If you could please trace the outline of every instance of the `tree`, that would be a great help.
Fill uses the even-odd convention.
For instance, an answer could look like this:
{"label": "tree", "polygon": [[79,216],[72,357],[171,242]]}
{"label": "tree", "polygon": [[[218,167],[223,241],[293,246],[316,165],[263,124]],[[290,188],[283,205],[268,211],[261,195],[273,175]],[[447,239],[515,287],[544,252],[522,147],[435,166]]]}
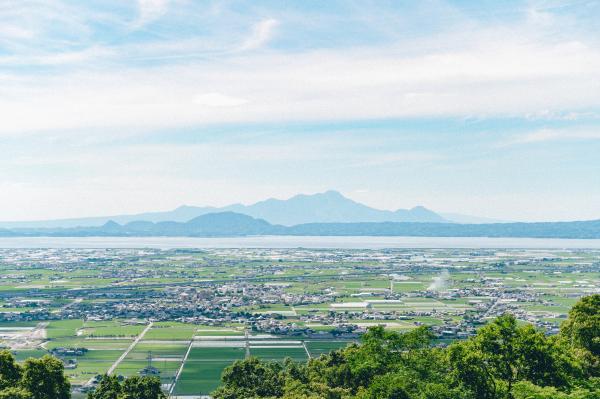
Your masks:
{"label": "tree", "polygon": [[20,366],[16,363],[14,357],[10,352],[6,350],[2,350],[0,353],[0,390],[4,389],[8,387],[14,387],[21,378],[22,370]]}
{"label": "tree", "polygon": [[165,396],[161,389],[160,379],[158,377],[142,376],[135,376],[129,377],[122,381],[116,376],[112,376],[104,375],[96,389],[88,394],[88,399],[164,399]]}
{"label": "tree", "polygon": [[108,375],[104,375],[98,384],[98,385],[94,391],[88,393],[88,399],[118,399],[122,392],[121,384],[118,377],[114,375],[110,376]]}
{"label": "tree", "polygon": [[498,397],[497,386],[488,364],[482,352],[478,350],[472,342],[459,342],[450,346],[447,351],[447,354],[450,365],[450,373],[451,377],[457,384],[473,392],[475,398],[482,399],[493,399]]}
{"label": "tree", "polygon": [[572,349],[576,350],[581,360],[585,364],[589,374],[593,376],[600,376],[600,294],[595,294],[583,298],[575,304],[569,313],[568,319],[561,326],[561,335]]}
{"label": "tree", "polygon": [[549,337],[530,325],[519,325],[515,317],[507,314],[497,318],[478,330],[475,337],[454,343],[446,348],[431,346],[432,334],[426,328],[418,328],[403,334],[386,330],[381,327],[372,328],[363,336],[360,344],[353,344],[302,364],[286,361],[283,366],[276,363],[262,362],[253,358],[236,362],[223,372],[221,387],[213,394],[216,399],[256,398],[283,399],[541,399],[600,399],[600,378],[584,374],[577,360],[578,350],[594,357],[599,334],[595,323],[598,315],[597,299],[584,299],[574,308],[559,337]]}
{"label": "tree", "polygon": [[558,340],[549,338],[541,331],[536,330],[531,324],[518,328],[518,337],[516,349],[518,353],[518,379],[530,381],[535,384],[543,386],[566,387],[571,384],[571,376],[575,376],[579,371],[570,357]]}
{"label": "tree", "polygon": [[119,398],[126,399],[164,399],[165,396],[161,389],[160,379],[157,377],[144,376],[146,377],[133,376],[124,380],[122,388],[122,396]]}
{"label": "tree", "polygon": [[222,376],[223,387],[218,389],[213,393],[214,399],[254,398],[252,397],[279,397],[283,395],[283,388],[285,380],[281,374],[282,368],[279,364],[262,362],[253,357],[244,360],[235,362],[224,370]]}
{"label": "tree", "polygon": [[23,367],[23,374],[20,383],[21,387],[30,392],[33,399],[70,399],[70,384],[64,374],[64,368],[62,362],[52,356],[46,355],[39,359],[27,359]]}
{"label": "tree", "polygon": [[0,391],[0,399],[32,399],[32,394],[28,391],[22,388],[16,387],[10,387],[4,389]]}
{"label": "tree", "polygon": [[511,391],[512,385],[518,379],[519,354],[517,348],[519,340],[516,320],[514,316],[507,314],[499,317],[489,324],[480,329],[473,341],[475,349],[480,351],[489,367],[489,372],[493,377],[507,381],[509,393]]}
{"label": "tree", "polygon": [[373,382],[365,393],[357,395],[360,399],[412,399],[407,386],[410,382],[401,375],[395,374],[387,374],[375,378]]}
{"label": "tree", "polygon": [[[509,395],[511,395],[513,383],[522,380],[530,381],[536,384],[561,387],[569,385],[569,375],[574,373],[574,369],[568,359],[561,355],[561,348],[543,334],[530,325],[519,327],[514,316],[507,314],[498,318],[478,331],[476,337],[471,341],[473,346],[470,350],[481,354],[483,362],[479,362],[486,372],[496,379],[506,381]],[[466,369],[473,368],[463,362],[462,366]],[[476,359],[471,359],[473,364],[477,364]]]}

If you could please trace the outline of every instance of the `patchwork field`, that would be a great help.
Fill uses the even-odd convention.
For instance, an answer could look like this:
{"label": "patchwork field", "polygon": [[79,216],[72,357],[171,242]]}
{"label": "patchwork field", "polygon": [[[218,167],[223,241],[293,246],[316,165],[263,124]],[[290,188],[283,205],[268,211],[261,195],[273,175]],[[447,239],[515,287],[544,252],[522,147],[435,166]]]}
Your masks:
{"label": "patchwork field", "polygon": [[[240,326],[213,326],[174,322],[158,322],[153,324],[140,339],[135,340],[148,326],[135,320],[87,321],[77,320],[50,321],[45,327],[46,340],[39,349],[18,350],[14,352],[19,361],[52,353],[62,359],[66,366],[65,372],[74,385],[84,385],[111,369],[115,375],[129,376],[137,375],[151,369],[150,375],[158,375],[167,388],[173,386],[174,395],[193,395],[208,394],[218,386],[223,369],[235,361],[251,356],[270,361],[282,362],[287,358],[300,362],[315,357],[346,345],[349,340],[305,341],[267,334],[247,334]],[[75,355],[62,353],[67,348],[85,348],[84,354]],[[32,330],[38,324],[25,323],[20,327],[10,327],[15,331]]]}
{"label": "patchwork field", "polygon": [[178,395],[205,395],[217,387],[223,369],[234,361],[250,356],[282,363],[286,357],[302,362],[357,341],[367,328],[379,325],[391,330],[406,331],[422,325],[430,326],[440,345],[475,334],[475,329],[506,312],[553,335],[573,304],[582,296],[600,291],[600,250],[471,249],[383,249],[379,250],[279,248],[164,249],[122,249],[0,249],[0,345],[12,351],[19,361],[52,353],[64,362],[67,374],[76,388],[91,387],[96,376],[109,372],[126,376],[148,373],[160,377],[166,390]]}
{"label": "patchwork field", "polygon": [[192,348],[185,363],[174,391],[176,395],[190,395],[205,394],[209,393],[216,388],[219,384],[221,374],[224,368],[231,364],[233,361],[243,359],[246,354],[246,349],[241,345],[236,347],[196,347]]}

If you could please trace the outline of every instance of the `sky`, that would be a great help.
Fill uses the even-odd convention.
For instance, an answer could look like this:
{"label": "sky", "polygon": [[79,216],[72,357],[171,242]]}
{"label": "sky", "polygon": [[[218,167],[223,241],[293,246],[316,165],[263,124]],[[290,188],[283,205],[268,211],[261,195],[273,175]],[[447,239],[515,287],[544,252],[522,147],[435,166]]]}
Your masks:
{"label": "sky", "polygon": [[355,200],[384,210],[422,205],[439,212],[452,212],[516,221],[600,219],[600,1],[519,1],[515,0],[451,1],[331,1],[88,0],[0,0],[0,220],[7,221],[107,215],[171,209],[183,204],[200,206],[250,203],[270,197],[282,198],[334,189]]}

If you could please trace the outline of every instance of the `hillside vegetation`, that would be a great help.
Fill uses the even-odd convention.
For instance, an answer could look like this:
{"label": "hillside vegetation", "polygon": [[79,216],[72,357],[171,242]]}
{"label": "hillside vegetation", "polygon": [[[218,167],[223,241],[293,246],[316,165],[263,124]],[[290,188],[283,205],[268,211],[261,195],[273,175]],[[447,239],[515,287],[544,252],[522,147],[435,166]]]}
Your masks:
{"label": "hillside vegetation", "polygon": [[[1,350],[0,355],[0,399],[71,399],[71,386],[67,378],[64,374],[64,364],[56,358],[48,355],[38,359],[31,358],[26,360],[22,365],[17,363],[12,354],[6,350]],[[95,391],[88,394],[88,399],[162,399],[166,397],[161,390],[160,380],[155,377],[143,377],[135,376],[124,379],[120,379],[115,376],[104,376]]]}
{"label": "hillside vegetation", "polygon": [[572,309],[558,336],[549,337],[529,325],[520,325],[512,315],[501,316],[480,329],[475,336],[467,340],[456,342],[445,348],[432,347],[433,336],[425,326],[403,334],[384,330],[380,327],[371,328],[363,337],[361,342],[301,364],[288,361],[283,364],[259,361],[256,357],[238,361],[223,371],[222,386],[212,394],[217,399],[259,398],[310,399],[567,399],[600,399],[600,294],[582,298]]}

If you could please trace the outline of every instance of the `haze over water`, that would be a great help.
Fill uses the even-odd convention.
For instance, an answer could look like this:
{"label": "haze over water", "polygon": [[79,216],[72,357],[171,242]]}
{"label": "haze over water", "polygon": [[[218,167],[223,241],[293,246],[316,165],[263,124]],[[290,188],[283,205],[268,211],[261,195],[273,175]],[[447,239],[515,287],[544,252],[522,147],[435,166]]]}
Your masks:
{"label": "haze over water", "polygon": [[197,237],[30,237],[0,238],[0,248],[161,248],[165,249],[178,248],[330,248],[355,249],[412,248],[512,248],[535,249],[600,249],[600,240],[590,239],[559,239],[513,238],[459,237],[391,237],[323,236],[252,236],[250,237],[217,237],[213,238]]}

